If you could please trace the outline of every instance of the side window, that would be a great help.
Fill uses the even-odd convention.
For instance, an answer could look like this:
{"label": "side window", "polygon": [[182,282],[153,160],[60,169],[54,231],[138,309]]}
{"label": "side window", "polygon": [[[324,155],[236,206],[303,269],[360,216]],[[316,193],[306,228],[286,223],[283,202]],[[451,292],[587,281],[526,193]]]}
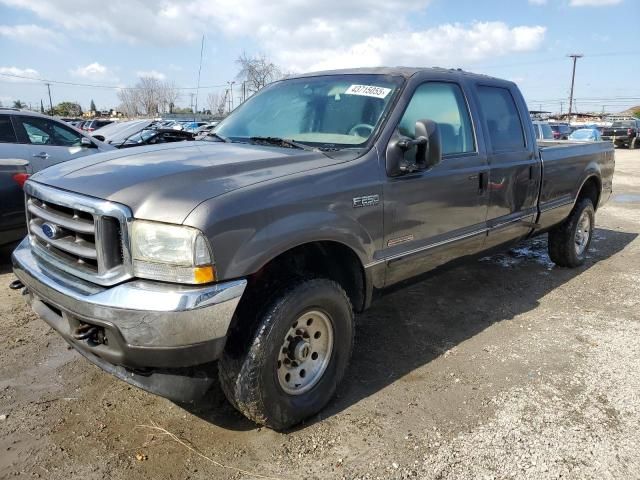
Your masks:
{"label": "side window", "polygon": [[12,125],[10,116],[6,115],[0,115],[0,143],[17,143],[17,139]]}
{"label": "side window", "polygon": [[77,146],[81,145],[82,136],[76,132],[59,124],[53,123],[53,133],[56,145],[67,146]]}
{"label": "side window", "polygon": [[81,145],[81,135],[73,131],[50,120],[44,118],[26,117],[20,117],[19,123],[24,130],[25,142],[35,145],[68,146],[77,146]]}
{"label": "side window", "polygon": [[35,145],[50,145],[51,137],[48,132],[44,130],[44,125],[35,125],[36,122],[26,121],[21,121],[22,125],[26,133],[27,137],[28,143]]}
{"label": "side window", "polygon": [[505,88],[484,86],[478,86],[478,97],[481,108],[485,118],[493,150],[494,152],[521,150],[526,148],[524,132],[518,111],[514,100],[509,90]]}
{"label": "side window", "polygon": [[475,151],[475,146],[472,125],[464,96],[458,84],[449,83],[429,82],[418,86],[398,126],[400,134],[411,138],[415,137],[415,123],[419,120],[429,119],[437,123],[440,131],[442,143],[442,151],[443,155],[461,154]]}

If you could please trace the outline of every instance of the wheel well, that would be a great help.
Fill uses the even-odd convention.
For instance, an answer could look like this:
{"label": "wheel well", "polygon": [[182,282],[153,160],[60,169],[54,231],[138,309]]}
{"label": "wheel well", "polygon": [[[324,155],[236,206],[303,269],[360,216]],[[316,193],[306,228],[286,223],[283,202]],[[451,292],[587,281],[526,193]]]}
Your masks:
{"label": "wheel well", "polygon": [[227,353],[232,356],[238,356],[242,350],[246,348],[256,326],[264,310],[274,299],[278,292],[292,283],[308,277],[322,277],[330,279],[342,286],[350,300],[355,312],[359,312],[365,309],[365,280],[364,269],[360,260],[353,250],[341,243],[329,241],[321,241],[301,245],[277,256],[255,273],[247,277],[247,286],[235,313],[228,332]]}
{"label": "wheel well", "polygon": [[249,276],[247,289],[251,288],[252,284],[276,284],[285,285],[289,282],[296,279],[313,276],[328,278],[338,283],[344,289],[352,304],[355,311],[363,311],[365,300],[365,283],[364,270],[359,258],[352,249],[341,243],[330,241],[320,241],[300,245],[276,257],[254,274]]}
{"label": "wheel well", "polygon": [[578,200],[585,198],[589,198],[592,202],[594,207],[597,211],[600,196],[601,192],[601,186],[600,182],[598,178],[594,176],[589,177],[583,185],[578,195]]}

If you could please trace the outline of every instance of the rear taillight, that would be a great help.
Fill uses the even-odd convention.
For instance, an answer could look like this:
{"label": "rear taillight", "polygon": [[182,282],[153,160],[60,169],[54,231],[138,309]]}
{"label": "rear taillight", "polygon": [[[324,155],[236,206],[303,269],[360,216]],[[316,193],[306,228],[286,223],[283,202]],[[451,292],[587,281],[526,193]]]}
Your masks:
{"label": "rear taillight", "polygon": [[22,188],[23,188],[25,183],[28,179],[30,175],[25,173],[18,173],[13,176],[13,180]]}

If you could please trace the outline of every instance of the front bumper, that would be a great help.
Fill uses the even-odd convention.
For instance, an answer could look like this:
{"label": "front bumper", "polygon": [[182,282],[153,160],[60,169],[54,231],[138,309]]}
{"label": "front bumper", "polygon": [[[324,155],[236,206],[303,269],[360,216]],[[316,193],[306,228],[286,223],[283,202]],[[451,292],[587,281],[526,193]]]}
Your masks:
{"label": "front bumper", "polygon": [[[226,342],[227,330],[246,285],[246,279],[198,287],[177,285],[150,281],[134,280],[107,288],[84,281],[57,269],[32,253],[26,238],[12,254],[14,273],[27,288],[29,301],[34,311],[84,356],[104,369],[136,385],[162,395],[172,397],[140,383],[138,376],[147,377],[164,371],[175,374],[177,369],[207,364],[219,358]],[[78,341],[72,334],[83,323],[96,327],[101,335]]]}

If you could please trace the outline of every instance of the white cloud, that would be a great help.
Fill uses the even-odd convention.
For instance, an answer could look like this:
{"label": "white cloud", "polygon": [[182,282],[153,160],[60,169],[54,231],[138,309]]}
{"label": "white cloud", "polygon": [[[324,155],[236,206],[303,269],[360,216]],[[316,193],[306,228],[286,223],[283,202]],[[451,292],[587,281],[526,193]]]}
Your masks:
{"label": "white cloud", "polygon": [[51,49],[55,48],[59,43],[63,41],[63,37],[61,34],[34,24],[28,25],[0,25],[0,36],[5,37],[10,40],[29,44],[36,45],[40,48]]}
{"label": "white cloud", "polygon": [[158,80],[165,80],[167,76],[163,73],[155,70],[150,70],[148,71],[137,71],[135,75],[139,78],[144,77],[149,77],[154,78]]}
{"label": "white cloud", "polygon": [[118,82],[119,80],[107,67],[97,62],[94,62],[85,66],[80,66],[70,71],[71,75],[85,79],[96,81],[104,80],[108,80],[112,82]]}
{"label": "white cloud", "polygon": [[198,39],[202,31],[211,39],[223,36],[233,40],[250,40],[287,70],[304,70],[329,67],[410,63],[420,65],[459,65],[463,62],[539,48],[545,37],[545,27],[533,25],[514,26],[501,22],[480,22],[469,24],[450,24],[421,29],[410,21],[411,17],[428,9],[431,0],[324,0],[321,7],[299,0],[244,0],[240,6],[236,0],[193,0],[149,2],[144,0],[111,0],[102,4],[99,9],[86,9],[86,0],[0,0],[0,2],[25,9],[76,34],[99,38],[106,36],[119,40],[174,46]]}
{"label": "white cloud", "polygon": [[548,0],[528,0],[530,4],[537,5],[546,5],[548,2]]}
{"label": "white cloud", "polygon": [[36,79],[40,77],[39,71],[31,68],[21,68],[12,66],[10,67],[0,67],[0,73],[0,77],[3,81],[16,82],[25,82],[36,81],[30,79]]}
{"label": "white cloud", "polygon": [[573,7],[581,7],[583,6],[598,7],[616,5],[622,3],[623,0],[570,0],[569,5]]}

